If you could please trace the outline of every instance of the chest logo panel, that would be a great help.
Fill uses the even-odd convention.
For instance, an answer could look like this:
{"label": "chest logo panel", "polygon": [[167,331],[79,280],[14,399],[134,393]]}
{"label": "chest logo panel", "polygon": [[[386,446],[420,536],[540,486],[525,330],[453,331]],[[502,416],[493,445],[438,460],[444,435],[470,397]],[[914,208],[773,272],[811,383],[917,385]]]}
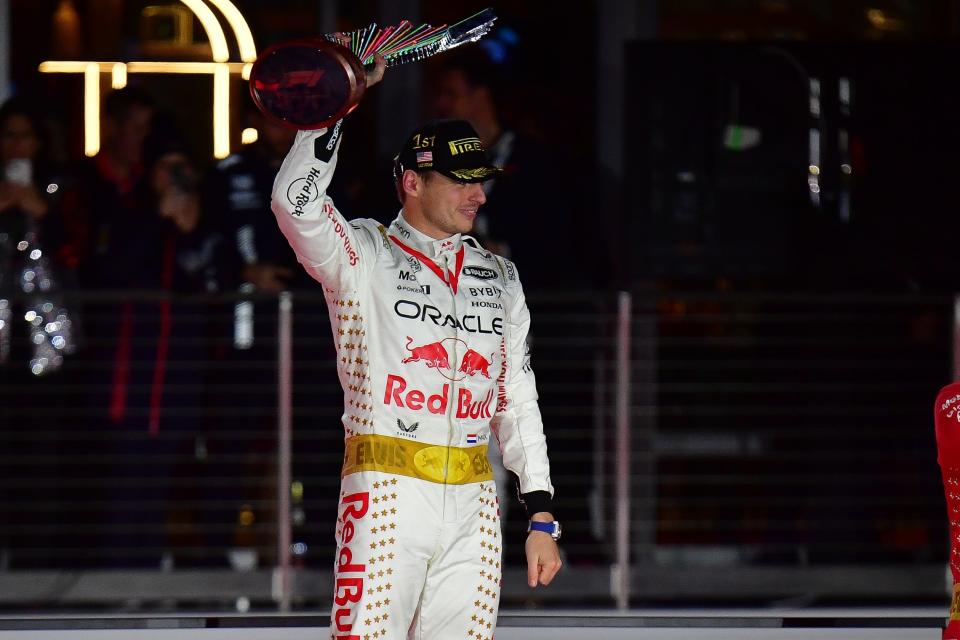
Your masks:
{"label": "chest logo panel", "polygon": [[491,268],[469,265],[463,267],[461,272],[463,276],[483,280],[493,280],[498,278],[498,274],[495,270]]}

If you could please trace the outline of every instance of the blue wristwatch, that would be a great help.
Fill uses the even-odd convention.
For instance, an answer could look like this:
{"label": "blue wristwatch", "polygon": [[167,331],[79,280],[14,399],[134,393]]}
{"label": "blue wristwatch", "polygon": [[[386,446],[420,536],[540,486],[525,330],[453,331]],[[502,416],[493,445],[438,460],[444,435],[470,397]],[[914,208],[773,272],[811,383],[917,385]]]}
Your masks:
{"label": "blue wristwatch", "polygon": [[527,532],[534,531],[544,532],[550,534],[555,541],[561,539],[562,527],[558,521],[548,522],[529,521]]}

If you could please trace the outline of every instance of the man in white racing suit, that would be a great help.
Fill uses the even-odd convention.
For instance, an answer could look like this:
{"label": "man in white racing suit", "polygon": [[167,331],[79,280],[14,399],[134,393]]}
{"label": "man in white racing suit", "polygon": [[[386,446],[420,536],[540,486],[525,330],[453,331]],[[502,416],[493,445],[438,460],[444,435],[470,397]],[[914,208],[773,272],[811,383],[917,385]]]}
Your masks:
{"label": "man in white racing suit", "polygon": [[506,467],[516,474],[531,521],[526,547],[529,586],[548,585],[561,566],[556,540],[560,529],[551,512],[552,487],[545,438],[526,342],[530,319],[515,265],[483,249],[466,235],[485,199],[481,183],[499,170],[491,166],[475,132],[465,121],[433,121],[412,134],[395,160],[395,178],[403,209],[388,228],[371,219],[345,220],[325,193],[335,170],[341,127],[299,133],[275,180],[271,205],[281,228],[307,272],[321,283],[328,304],[344,397],[345,452],[338,515],[331,637],[363,639],[492,639],[500,600],[502,542],[496,493],[485,451],[491,436],[498,440]]}

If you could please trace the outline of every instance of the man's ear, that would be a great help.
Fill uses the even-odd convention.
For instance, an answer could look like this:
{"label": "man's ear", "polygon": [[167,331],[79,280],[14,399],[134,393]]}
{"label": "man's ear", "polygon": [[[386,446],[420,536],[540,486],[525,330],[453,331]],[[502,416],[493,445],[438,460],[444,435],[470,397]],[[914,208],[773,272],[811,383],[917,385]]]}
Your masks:
{"label": "man's ear", "polygon": [[405,170],[401,179],[401,186],[406,196],[419,197],[422,185],[421,178],[417,173],[411,170]]}

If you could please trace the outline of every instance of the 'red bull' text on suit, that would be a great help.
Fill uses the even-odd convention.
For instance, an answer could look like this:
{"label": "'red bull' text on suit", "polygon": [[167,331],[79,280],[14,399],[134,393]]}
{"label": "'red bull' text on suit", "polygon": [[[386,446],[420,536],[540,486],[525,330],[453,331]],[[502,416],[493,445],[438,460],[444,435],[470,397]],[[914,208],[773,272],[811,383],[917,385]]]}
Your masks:
{"label": "'red bull' text on suit", "polygon": [[497,438],[506,467],[516,474],[530,514],[549,510],[553,491],[534,377],[526,347],[529,314],[515,265],[460,235],[435,240],[409,226],[401,213],[387,229],[372,219],[344,220],[326,193],[336,165],[340,125],[329,130],[299,133],[274,183],[272,206],[280,227],[306,270],[323,285],[336,344],[338,373],[344,392],[345,451],[337,525],[332,637],[365,639],[422,638],[492,639],[500,594],[502,545],[496,492],[486,454],[489,438]]}

